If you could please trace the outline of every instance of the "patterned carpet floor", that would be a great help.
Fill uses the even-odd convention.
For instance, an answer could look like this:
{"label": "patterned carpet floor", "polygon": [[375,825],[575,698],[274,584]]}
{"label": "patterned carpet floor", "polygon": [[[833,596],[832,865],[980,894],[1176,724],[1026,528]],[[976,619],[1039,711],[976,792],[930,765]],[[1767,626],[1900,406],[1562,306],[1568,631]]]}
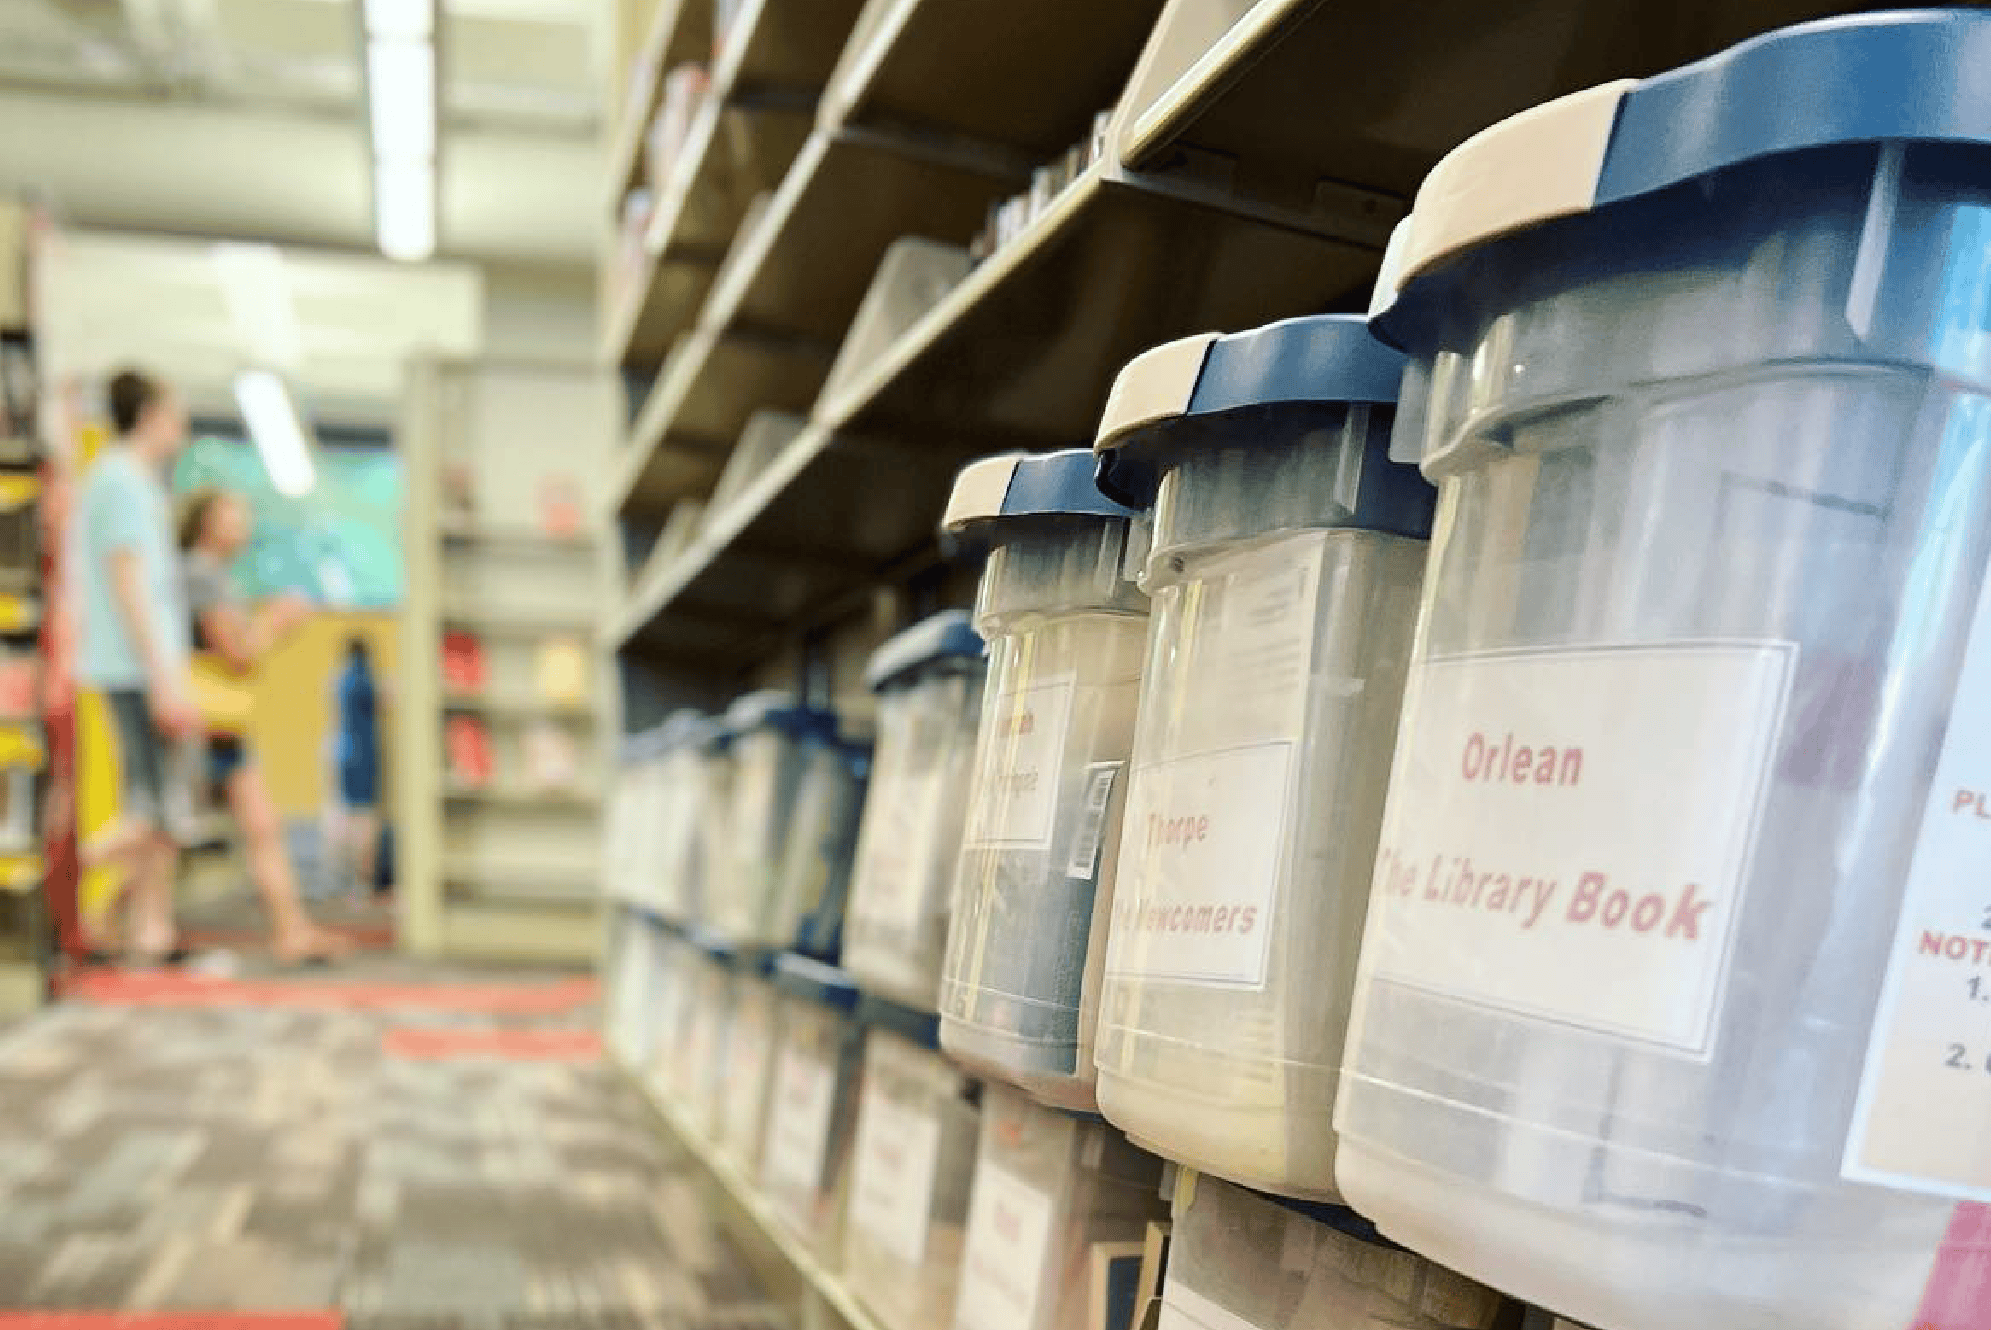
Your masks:
{"label": "patterned carpet floor", "polygon": [[[220,1330],[257,1325],[343,1330],[763,1330],[786,1322],[703,1208],[694,1163],[668,1145],[639,1096],[598,1056],[593,983],[575,979],[422,974],[369,962],[314,978],[88,975],[61,1004],[0,1033],[0,1330]],[[223,1313],[310,1313],[261,1323]]]}

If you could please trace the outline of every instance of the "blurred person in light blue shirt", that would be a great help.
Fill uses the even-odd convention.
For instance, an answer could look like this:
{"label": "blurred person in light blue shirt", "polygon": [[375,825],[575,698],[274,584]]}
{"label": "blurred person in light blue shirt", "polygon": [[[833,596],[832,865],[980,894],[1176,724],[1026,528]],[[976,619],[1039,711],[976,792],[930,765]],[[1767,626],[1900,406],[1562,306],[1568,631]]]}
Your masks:
{"label": "blurred person in light blue shirt", "polygon": [[189,620],[164,473],[186,442],[187,422],[183,406],[171,387],[144,373],[125,369],[111,378],[106,401],[118,437],[104,448],[87,472],[74,503],[67,541],[67,566],[76,601],[78,684],[102,692],[118,739],[120,821],[109,834],[84,848],[85,865],[116,864],[126,868],[127,932],[123,941],[140,959],[162,959],[175,950],[172,890],[179,846],[194,834],[199,722],[189,694]]}

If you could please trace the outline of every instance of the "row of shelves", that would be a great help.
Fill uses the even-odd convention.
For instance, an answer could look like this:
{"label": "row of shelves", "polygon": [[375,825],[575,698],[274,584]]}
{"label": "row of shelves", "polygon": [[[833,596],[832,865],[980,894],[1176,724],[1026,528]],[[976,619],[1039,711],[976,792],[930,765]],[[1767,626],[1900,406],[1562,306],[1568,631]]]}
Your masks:
{"label": "row of shelves", "polygon": [[[1511,7],[1496,21],[1449,0],[1405,20],[1376,6],[1328,6],[1312,0],[1100,4],[1081,16],[1051,2],[940,6],[932,0],[873,0],[827,83],[811,131],[764,160],[781,184],[756,205],[735,196],[717,256],[691,286],[661,276],[645,289],[659,316],[647,338],[608,337],[606,352],[643,391],[608,490],[611,513],[645,533],[711,490],[756,411],[806,414],[809,426],[723,505],[705,511],[689,544],[646,562],[605,631],[606,645],[713,671],[735,670],[848,605],[864,588],[931,558],[933,521],[959,463],[992,450],[1088,443],[1113,374],[1136,352],[1176,336],[1363,304],[1391,229],[1432,161],[1475,129],[1559,92],[1675,64],[1767,27],[1846,7],[1769,0],[1656,15],[1621,0],[1545,0]],[[887,249],[903,235],[965,242],[997,202],[1086,133],[1091,116],[1117,100],[1103,154],[1035,213],[1026,228],[854,365],[837,357]],[[742,12],[736,54],[785,13],[781,0],[764,0]],[[708,245],[680,210],[660,212],[666,244]],[[681,173],[696,197],[701,143],[696,132]],[[732,106],[722,64],[708,110]],[[1408,93],[1443,84],[1444,97]]]}

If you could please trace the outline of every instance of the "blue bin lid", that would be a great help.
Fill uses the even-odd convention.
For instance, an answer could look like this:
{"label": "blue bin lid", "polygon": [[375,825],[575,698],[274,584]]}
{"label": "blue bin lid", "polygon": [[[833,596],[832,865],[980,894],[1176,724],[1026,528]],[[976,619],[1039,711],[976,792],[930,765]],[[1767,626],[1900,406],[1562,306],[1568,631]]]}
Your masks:
{"label": "blue bin lid", "polygon": [[1004,454],[973,461],[958,474],[941,525],[942,532],[958,538],[976,535],[993,536],[992,528],[1011,522],[1075,519],[1089,522],[1131,519],[1138,511],[1114,501],[1100,491],[1094,480],[1095,464],[1090,449],[1067,449],[1044,454]]}
{"label": "blue bin lid", "polygon": [[695,924],[684,928],[682,935],[688,943],[711,958],[723,962],[730,962],[737,952],[735,944],[717,931],[702,924]]}
{"label": "blue bin lid", "polygon": [[735,700],[726,712],[725,725],[735,739],[758,729],[774,729],[791,738],[834,741],[837,731],[837,718],[834,712],[799,703],[791,694],[779,690],[769,689],[745,694]]}
{"label": "blue bin lid", "polygon": [[873,993],[863,993],[855,1008],[855,1018],[859,1024],[869,1029],[885,1030],[930,1051],[939,1051],[939,1017],[933,1013],[916,1011]]}
{"label": "blue bin lid", "polygon": [[[1353,404],[1392,405],[1397,401],[1404,365],[1403,355],[1377,340],[1361,316],[1337,314],[1295,318],[1229,336],[1203,334],[1158,346],[1129,362],[1116,379],[1097,437],[1095,482],[1103,493],[1137,507],[1153,504],[1165,453],[1288,442],[1292,436],[1258,418],[1266,408],[1333,409]],[[1414,468],[1391,465],[1381,454],[1365,467],[1353,510],[1342,525],[1427,534],[1433,493]]]}
{"label": "blue bin lid", "polygon": [[833,965],[792,953],[783,953],[776,958],[772,978],[775,987],[785,994],[818,1003],[846,1013],[855,1009],[859,996],[857,985],[845,971]]}
{"label": "blue bin lid", "polygon": [[1595,212],[1745,163],[1831,145],[1894,142],[1991,143],[1991,14],[1961,9],[1921,9],[1834,17],[1776,30],[1699,61],[1641,81],[1625,80],[1566,95],[1496,123],[1446,154],[1421,186],[1412,212],[1392,238],[1370,311],[1377,334],[1401,346],[1418,305],[1443,296],[1430,280],[1446,261],[1504,235],[1558,219]]}
{"label": "blue bin lid", "polygon": [[974,629],[966,610],[954,609],[935,614],[890,638],[873,653],[866,668],[866,684],[872,691],[879,692],[904,681],[918,671],[943,661],[981,661],[985,659],[986,645]]}

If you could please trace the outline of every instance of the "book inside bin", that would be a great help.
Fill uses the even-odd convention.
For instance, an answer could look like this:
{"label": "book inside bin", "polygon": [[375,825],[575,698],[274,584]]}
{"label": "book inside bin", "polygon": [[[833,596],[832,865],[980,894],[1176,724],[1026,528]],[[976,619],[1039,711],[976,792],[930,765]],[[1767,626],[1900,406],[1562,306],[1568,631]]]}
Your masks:
{"label": "book inside bin", "polygon": [[866,1035],[863,1078],[844,1245],[844,1268],[847,1281],[888,1330],[934,1330],[947,1325],[954,1309],[980,1126],[980,1087],[930,1046],[875,1026]]}
{"label": "book inside bin", "polygon": [[1160,1330],[1493,1330],[1519,1326],[1519,1308],[1492,1290],[1404,1249],[1331,1226],[1312,1206],[1295,1207],[1186,1169],[1177,1176]]}
{"label": "book inside bin", "polygon": [[1038,1105],[1016,1091],[991,1084],[985,1091],[981,1137],[953,1330],[1087,1330],[1121,1273],[1137,1263],[1148,1223],[1166,1217],[1167,1208],[1160,1195],[1161,1163],[1102,1122]]}
{"label": "book inside bin", "polygon": [[776,1049],[759,1173],[761,1189],[779,1216],[814,1250],[832,1260],[841,1250],[846,1179],[853,1141],[862,1061],[862,1031],[853,1016],[857,989],[840,970],[805,958],[785,954],[777,960],[773,980],[781,995]]}
{"label": "book inside bin", "polygon": [[779,997],[759,967],[745,967],[736,977],[724,1055],[724,1075],[719,1096],[720,1116],[715,1135],[721,1151],[745,1177],[758,1177],[775,1057]]}
{"label": "book inside bin", "polygon": [[[1339,1176],[1351,1203],[1403,1243],[1563,1315],[1619,1330],[1981,1328],[1991,1189],[1991,1036],[1973,974],[1985,922],[1991,692],[1991,85],[1991,14],[1951,8],[1833,19],[1760,37],[1693,67],[1572,95],[1495,126],[1439,163],[1398,243],[1378,303],[1378,328],[1410,353],[1398,443],[1441,486],[1441,511],[1382,840],[1341,1102]],[[1582,174],[1545,197],[1496,185],[1551,155]]]}
{"label": "book inside bin", "polygon": [[832,962],[840,956],[844,919],[859,826],[872,760],[870,744],[844,739],[828,739],[806,742],[802,754],[803,769],[782,851],[770,932],[799,953]]}
{"label": "book inside bin", "polygon": [[1389,461],[1388,444],[1402,362],[1353,316],[1297,318],[1234,336],[1190,338],[1152,350],[1127,365],[1116,382],[1099,439],[1102,489],[1153,509],[1153,537],[1142,580],[1151,600],[1149,663],[1144,673],[1097,1040],[1098,1095],[1102,1113],[1157,1153],[1265,1190],[1324,1199],[1334,1197],[1332,1109],[1403,683],[1411,647],[1434,492],[1413,468]]}
{"label": "book inside bin", "polygon": [[871,786],[860,827],[844,945],[844,965],[871,990],[916,1010],[933,1011],[944,953],[985,672],[984,647],[964,612],[956,610],[934,615],[891,638],[871,656],[866,681],[877,696],[878,730]]}
{"label": "book inside bin", "polygon": [[704,911],[704,922],[737,946],[782,948],[792,940],[781,932],[780,885],[792,820],[815,749],[836,743],[837,723],[834,713],[797,704],[787,693],[762,690],[739,697],[727,711],[726,723],[731,735],[732,782],[724,851],[710,879],[714,884]]}
{"label": "book inside bin", "polygon": [[1093,1037],[1142,665],[1147,645],[1147,599],[1135,583],[1145,545],[1130,525],[1135,512],[1100,495],[1090,449],[1028,457],[1000,456],[973,463],[959,475],[942,526],[957,544],[986,549],[974,624],[989,645],[989,670],[939,1003],[944,1047],[955,1057],[1057,1106],[1093,1108]]}

